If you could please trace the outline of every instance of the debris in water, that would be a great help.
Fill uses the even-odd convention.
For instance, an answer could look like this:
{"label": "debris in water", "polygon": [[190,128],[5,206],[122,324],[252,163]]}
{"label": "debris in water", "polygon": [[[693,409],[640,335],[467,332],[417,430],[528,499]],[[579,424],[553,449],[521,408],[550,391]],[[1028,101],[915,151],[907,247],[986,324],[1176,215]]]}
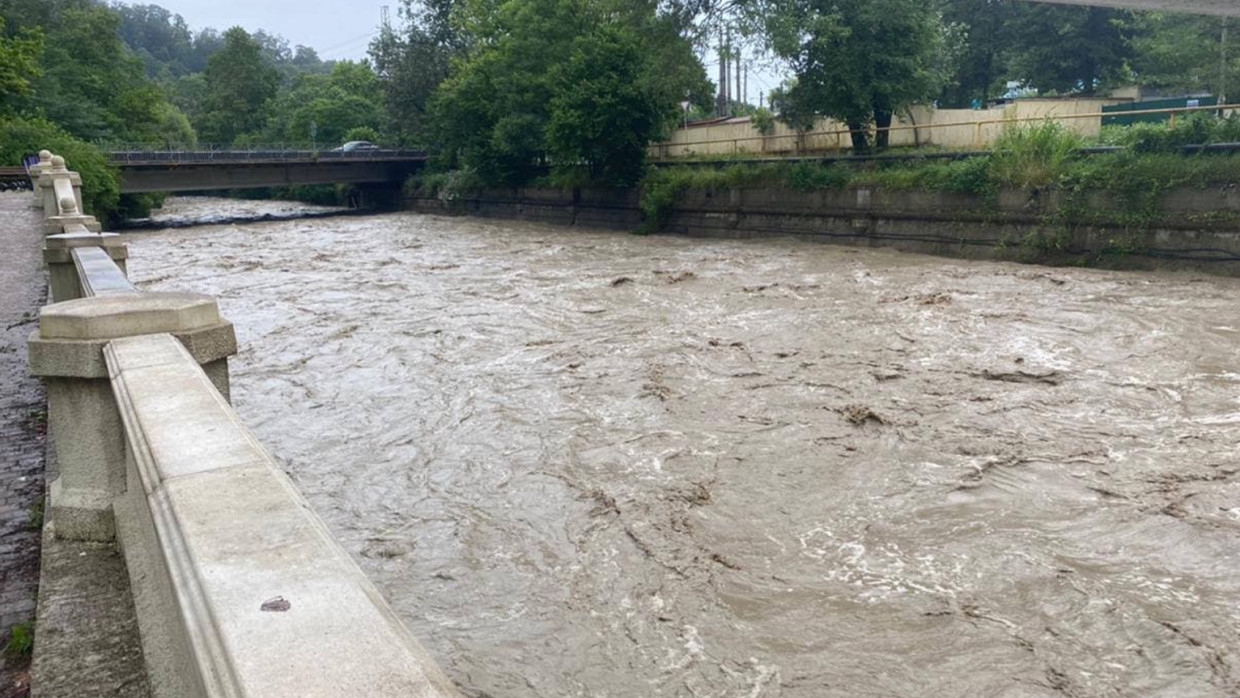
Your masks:
{"label": "debris in water", "polygon": [[1064,375],[1057,371],[1051,371],[1040,373],[1036,373],[1024,371],[1006,372],[998,372],[987,369],[973,376],[995,381],[1015,383],[1033,384],[1037,383],[1058,386],[1064,381]]}
{"label": "debris in water", "polygon": [[862,426],[868,423],[872,422],[879,425],[885,425],[890,423],[889,421],[871,409],[861,405],[850,405],[837,410],[849,423],[855,426]]}
{"label": "debris in water", "polygon": [[610,285],[612,287],[618,287],[634,283],[633,279],[629,277],[619,277],[611,282]]}
{"label": "debris in water", "polygon": [[655,275],[663,276],[666,283],[670,285],[678,283],[696,278],[696,273],[686,270],[681,272],[653,271]]}

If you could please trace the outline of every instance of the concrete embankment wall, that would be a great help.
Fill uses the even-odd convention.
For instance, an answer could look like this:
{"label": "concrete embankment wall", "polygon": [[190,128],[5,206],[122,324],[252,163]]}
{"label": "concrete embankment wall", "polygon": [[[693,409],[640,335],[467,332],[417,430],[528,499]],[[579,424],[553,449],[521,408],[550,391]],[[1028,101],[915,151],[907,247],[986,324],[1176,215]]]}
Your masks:
{"label": "concrete embankment wall", "polygon": [[[117,545],[128,574],[150,694],[161,698],[355,696],[447,698],[458,694],[255,437],[248,431],[229,403],[228,358],[238,352],[233,325],[220,315],[216,299],[196,293],[140,293],[127,279],[125,246],[80,210],[80,179],[48,152],[38,169],[35,205],[46,212],[44,249],[54,303],[43,308],[29,343],[30,370],[47,385],[50,429],[59,475],[49,486],[46,539]],[[103,686],[86,675],[68,693],[40,667],[84,667],[71,662],[42,662],[36,625],[34,696],[84,695],[81,686]],[[90,616],[79,618],[82,632],[100,632]]]}
{"label": "concrete embankment wall", "polygon": [[[823,190],[804,192],[782,189],[739,189],[686,192],[668,214],[660,232],[698,237],[749,238],[788,237],[823,243],[895,249],[951,257],[1059,264],[1086,264],[1119,268],[1148,269],[1183,268],[1240,276],[1240,189],[1222,187],[1173,191],[1162,197],[1160,219],[1134,223],[1122,204],[1101,194],[1070,202],[1062,194],[1015,191],[1001,192],[996,198],[936,191],[888,191],[876,189]],[[426,213],[517,219],[595,228],[635,231],[644,223],[638,191],[493,189],[450,200],[416,193],[407,199],[410,209]],[[1086,214],[1089,224],[1079,221]]]}

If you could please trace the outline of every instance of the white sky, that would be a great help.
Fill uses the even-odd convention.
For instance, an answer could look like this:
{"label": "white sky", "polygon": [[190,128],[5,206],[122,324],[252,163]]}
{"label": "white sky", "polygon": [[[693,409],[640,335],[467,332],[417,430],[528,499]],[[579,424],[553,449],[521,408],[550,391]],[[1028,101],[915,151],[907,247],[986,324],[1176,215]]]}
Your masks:
{"label": "white sky", "polygon": [[355,59],[364,57],[370,40],[377,32],[380,22],[380,7],[390,4],[393,22],[397,22],[397,3],[392,0],[264,0],[142,0],[124,4],[155,4],[183,17],[194,31],[211,26],[222,31],[234,26],[241,26],[249,31],[262,30],[283,36],[293,47],[299,44],[313,47],[323,59]]}
{"label": "white sky", "polygon": [[[314,48],[323,60],[364,58],[370,41],[377,33],[380,23],[382,6],[389,5],[393,24],[400,23],[397,11],[399,4],[396,0],[298,0],[139,0],[124,4],[155,4],[183,17],[193,31],[212,27],[222,32],[233,26],[241,26],[249,31],[262,30],[282,36],[289,41],[290,46],[305,45]],[[780,81],[779,74],[755,64],[751,66],[747,101],[757,104],[759,92],[764,93],[777,86]],[[705,58],[707,74],[712,83],[717,83],[718,69],[717,57],[712,53]]]}

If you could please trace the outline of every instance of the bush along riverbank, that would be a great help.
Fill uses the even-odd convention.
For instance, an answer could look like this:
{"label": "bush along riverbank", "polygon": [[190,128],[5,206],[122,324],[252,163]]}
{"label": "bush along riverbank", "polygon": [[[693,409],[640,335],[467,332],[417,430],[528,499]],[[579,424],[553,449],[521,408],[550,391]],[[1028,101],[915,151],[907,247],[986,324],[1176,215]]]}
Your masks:
{"label": "bush along riverbank", "polygon": [[993,152],[963,159],[853,163],[772,163],[716,162],[709,166],[650,167],[639,186],[630,190],[603,189],[543,179],[523,188],[486,188],[468,172],[424,174],[409,180],[405,199],[420,211],[520,218],[657,233],[743,237],[789,235],[826,242],[882,246],[944,255],[1046,263],[1145,268],[1189,267],[1240,275],[1240,154],[1180,154],[1183,145],[1240,141],[1240,120],[1196,118],[1175,129],[1157,125],[1108,130],[1103,138],[1118,151],[1099,155],[1081,155],[1084,140],[1054,123],[1010,131]]}

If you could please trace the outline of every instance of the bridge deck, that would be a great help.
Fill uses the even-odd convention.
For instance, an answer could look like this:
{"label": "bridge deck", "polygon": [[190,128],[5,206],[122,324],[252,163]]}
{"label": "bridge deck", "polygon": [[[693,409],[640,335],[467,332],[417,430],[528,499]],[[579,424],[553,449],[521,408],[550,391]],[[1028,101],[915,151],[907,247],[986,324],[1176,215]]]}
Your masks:
{"label": "bridge deck", "polygon": [[398,185],[426,162],[426,154],[418,151],[387,150],[344,153],[283,150],[252,150],[248,151],[122,151],[109,154],[113,163],[122,173],[122,193],[203,191],[334,184],[381,184]]}
{"label": "bridge deck", "polygon": [[1158,11],[1227,16],[1240,16],[1240,3],[1235,0],[1029,0],[1035,2],[1055,4],[1095,6],[1151,11]]}

